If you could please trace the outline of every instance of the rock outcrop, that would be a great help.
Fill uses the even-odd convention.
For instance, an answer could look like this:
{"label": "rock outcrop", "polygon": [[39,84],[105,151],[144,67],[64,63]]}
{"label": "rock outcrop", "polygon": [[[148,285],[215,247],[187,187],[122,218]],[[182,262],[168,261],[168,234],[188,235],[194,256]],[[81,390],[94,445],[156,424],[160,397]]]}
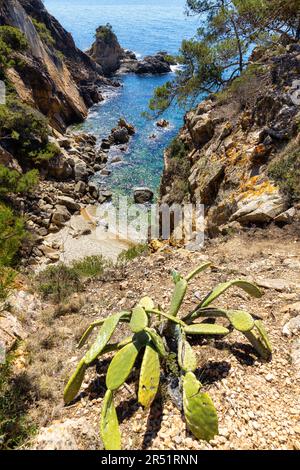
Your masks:
{"label": "rock outcrop", "polygon": [[[221,95],[212,96],[185,115],[185,123],[176,140],[165,154],[165,168],[161,188],[161,198],[164,203],[183,202],[201,203],[205,205],[206,223],[207,232],[212,236],[225,232],[230,227],[268,224],[274,222],[283,225],[292,222],[296,214],[291,196],[283,190],[284,176],[276,179],[276,171],[271,171],[274,166],[299,150],[300,146],[299,125],[299,103],[292,98],[295,91],[295,81],[300,79],[300,57],[298,48],[287,46],[284,53],[280,47],[278,54],[267,51],[259,55],[260,65],[256,75],[244,78],[245,82],[237,86],[237,91],[230,87]],[[251,61],[257,56],[254,52]],[[288,174],[292,178],[291,170]],[[288,181],[288,185],[295,184]]]}
{"label": "rock outcrop", "polygon": [[[102,69],[91,58],[76,47],[71,35],[67,33],[57,20],[48,13],[41,0],[0,0],[0,25],[8,25],[18,28],[24,33],[29,45],[28,49],[19,55],[22,62],[22,67],[15,67],[6,73],[22,101],[36,108],[49,118],[51,125],[60,131],[64,131],[69,124],[83,120],[86,116],[88,107],[102,99],[98,86],[108,81],[102,76]],[[45,28],[46,34],[40,34],[40,27]]]}
{"label": "rock outcrop", "polygon": [[95,41],[87,53],[101,68],[104,74],[109,77],[116,73],[120,74],[131,73],[135,73],[140,75],[145,74],[163,74],[171,72],[171,65],[174,64],[174,60],[165,52],[159,52],[152,56],[147,56],[140,60],[136,56],[133,52],[123,49],[120,44],[116,35],[113,31],[111,25],[107,24],[106,26],[100,26],[96,31]]}

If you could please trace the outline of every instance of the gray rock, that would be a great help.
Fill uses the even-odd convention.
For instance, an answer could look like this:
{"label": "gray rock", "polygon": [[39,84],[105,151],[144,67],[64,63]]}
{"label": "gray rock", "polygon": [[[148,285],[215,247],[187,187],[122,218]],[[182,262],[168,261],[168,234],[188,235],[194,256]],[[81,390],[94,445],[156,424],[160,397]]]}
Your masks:
{"label": "gray rock", "polygon": [[72,212],[74,212],[79,211],[81,207],[79,203],[75,202],[73,198],[66,196],[59,196],[57,200],[58,204],[64,206],[69,210]]}
{"label": "gray rock", "polygon": [[210,116],[210,112],[199,116],[194,116],[191,122],[188,122],[188,126],[190,131],[190,133],[194,142],[197,147],[201,147],[211,140],[214,135],[214,124]]}
{"label": "gray rock", "polygon": [[287,201],[279,192],[275,192],[270,194],[264,194],[254,197],[245,199],[238,202],[238,210],[232,215],[231,220],[237,220],[241,223],[268,223],[275,219],[276,217],[287,209]]}
{"label": "gray rock", "polygon": [[144,204],[152,201],[154,196],[154,194],[152,190],[148,188],[144,187],[140,187],[142,188],[138,188],[134,189],[134,199],[135,203],[140,204]]}
{"label": "gray rock", "polygon": [[57,205],[53,213],[51,221],[51,224],[53,224],[59,227],[64,226],[67,221],[70,220],[71,216],[70,212],[68,210],[65,206]]}
{"label": "gray rock", "polygon": [[280,214],[275,218],[275,222],[281,223],[290,224],[292,223],[294,218],[296,214],[296,209],[293,207]]}
{"label": "gray rock", "polygon": [[75,186],[75,192],[81,194],[85,194],[86,190],[86,184],[82,181],[78,181]]}
{"label": "gray rock", "polygon": [[81,181],[86,181],[88,176],[87,166],[86,163],[82,162],[80,162],[75,164],[74,171],[75,180],[76,182]]}
{"label": "gray rock", "polygon": [[97,184],[93,182],[90,182],[88,185],[88,191],[91,196],[95,199],[97,199],[99,195],[99,188]]}
{"label": "gray rock", "polygon": [[288,281],[284,279],[258,279],[257,281],[256,279],[256,284],[260,287],[267,289],[275,290],[281,292],[288,291],[292,286],[291,282]]}
{"label": "gray rock", "polygon": [[300,332],[300,315],[296,317],[291,319],[288,323],[285,324],[282,331],[284,335],[289,337]]}
{"label": "gray rock", "polygon": [[76,419],[69,419],[62,423],[54,424],[40,430],[39,434],[35,438],[30,448],[33,450],[71,450],[102,450],[103,446],[99,438],[97,430],[93,429],[93,426],[83,417]]}
{"label": "gray rock", "polygon": [[123,127],[118,127],[112,131],[111,136],[111,140],[113,144],[120,145],[128,143],[130,139],[130,136],[128,131],[127,128]]}

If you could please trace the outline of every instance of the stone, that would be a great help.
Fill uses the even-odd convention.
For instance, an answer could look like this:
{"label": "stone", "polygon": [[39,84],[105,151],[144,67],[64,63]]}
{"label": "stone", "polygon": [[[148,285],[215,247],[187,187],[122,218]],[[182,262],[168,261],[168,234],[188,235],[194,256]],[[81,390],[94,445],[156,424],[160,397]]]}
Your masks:
{"label": "stone", "polygon": [[126,127],[118,127],[115,129],[113,129],[110,137],[113,144],[118,145],[120,145],[128,143],[130,139],[129,137],[129,133]]}
{"label": "stone", "polygon": [[75,164],[74,171],[75,182],[82,181],[86,181],[88,177],[88,174],[87,167],[86,163],[81,161],[81,162]]}
{"label": "stone", "polygon": [[275,219],[276,217],[287,209],[287,201],[277,190],[269,194],[264,194],[256,196],[255,195],[241,200],[238,203],[238,210],[232,215],[231,220],[236,220],[241,223],[268,223]]}
{"label": "stone", "polygon": [[59,196],[57,199],[58,204],[64,206],[72,212],[76,212],[80,210],[81,207],[79,203],[75,202],[73,198],[66,196]]}
{"label": "stone", "polygon": [[198,116],[194,116],[191,121],[187,123],[191,136],[196,147],[201,147],[211,140],[214,135],[214,125],[209,113],[205,114]]}
{"label": "stone", "polygon": [[291,224],[296,214],[296,209],[293,207],[275,217],[275,222],[278,223]]}
{"label": "stone", "polygon": [[136,204],[144,204],[152,201],[154,196],[154,194],[152,190],[146,187],[142,187],[140,188],[135,188],[134,191],[134,200]]}
{"label": "stone", "polygon": [[53,248],[46,245],[42,246],[40,248],[46,258],[48,258],[50,261],[55,262],[59,261],[60,257],[60,255],[58,251]]}
{"label": "stone", "polygon": [[0,145],[0,164],[10,169],[11,170],[15,170],[19,172],[20,173],[22,173],[22,169],[16,159],[7,151],[2,147]]}
{"label": "stone", "polygon": [[58,180],[65,180],[71,178],[73,174],[73,168],[63,154],[59,154],[51,159],[48,163],[48,175]]}
{"label": "stone", "polygon": [[267,289],[275,290],[281,292],[286,291],[290,289],[292,285],[291,282],[284,279],[256,279],[256,284],[260,287]]}
{"label": "stone", "polygon": [[169,121],[165,120],[167,119],[163,119],[159,121],[156,124],[157,127],[164,128],[168,127],[170,125]]}
{"label": "stone", "polygon": [[289,337],[300,332],[300,314],[299,316],[292,318],[289,322],[285,324],[282,331],[284,335]]}
{"label": "stone", "polygon": [[131,136],[135,134],[136,131],[134,126],[133,125],[128,123],[124,118],[120,118],[118,122],[118,127],[127,129],[128,132]]}
{"label": "stone", "polygon": [[74,450],[83,450],[87,449],[92,450],[101,450],[103,447],[97,432],[86,418],[82,417],[78,419],[69,419],[61,423],[56,423],[41,429],[29,448],[33,450],[65,450],[69,451]]}
{"label": "stone", "polygon": [[62,226],[64,226],[67,221],[70,220],[71,216],[70,212],[68,210],[65,206],[58,205],[56,206],[51,219],[51,224],[53,224],[59,227]]}
{"label": "stone", "polygon": [[75,186],[75,192],[81,194],[85,194],[86,190],[86,184],[82,181],[78,181]]}
{"label": "stone", "polygon": [[95,199],[97,199],[99,195],[99,188],[97,184],[93,182],[90,182],[88,185],[88,191],[91,196]]}
{"label": "stone", "polygon": [[67,137],[60,137],[57,141],[60,147],[66,149],[70,149],[72,143],[71,139],[70,139]]}

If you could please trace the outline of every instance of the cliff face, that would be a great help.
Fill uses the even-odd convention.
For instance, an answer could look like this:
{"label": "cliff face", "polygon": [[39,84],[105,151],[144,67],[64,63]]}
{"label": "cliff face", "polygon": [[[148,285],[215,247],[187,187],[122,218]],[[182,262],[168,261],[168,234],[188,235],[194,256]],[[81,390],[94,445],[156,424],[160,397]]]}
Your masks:
{"label": "cliff face", "polygon": [[165,154],[165,168],[161,186],[161,194],[163,202],[199,202],[205,205],[207,231],[211,236],[241,225],[264,224],[275,221],[280,224],[290,222],[295,215],[294,203],[298,201],[300,196],[300,172],[299,97],[296,89],[300,74],[300,44],[292,44],[286,47],[279,46],[276,51],[265,51],[257,49],[251,57],[252,64],[243,76],[222,93],[203,102],[195,109],[186,114],[184,125],[176,141]]}
{"label": "cliff face", "polygon": [[66,32],[56,19],[49,14],[40,0],[0,0],[0,25],[7,25],[19,28],[25,35],[29,44],[28,50],[22,54],[22,67],[8,70],[8,76],[22,100],[35,107],[48,117],[52,126],[62,131],[71,123],[82,120],[87,114],[87,108],[102,98],[97,87],[106,80],[101,76],[102,70],[94,61],[75,46],[72,36]]}

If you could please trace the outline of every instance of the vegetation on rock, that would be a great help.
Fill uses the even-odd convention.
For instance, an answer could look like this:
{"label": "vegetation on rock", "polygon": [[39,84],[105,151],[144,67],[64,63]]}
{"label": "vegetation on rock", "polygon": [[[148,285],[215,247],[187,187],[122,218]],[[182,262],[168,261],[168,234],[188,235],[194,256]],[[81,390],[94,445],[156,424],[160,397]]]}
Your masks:
{"label": "vegetation on rock", "polygon": [[[107,450],[117,450],[121,448],[121,437],[116,409],[114,403],[115,394],[124,384],[132,372],[139,356],[143,356],[140,372],[138,395],[139,404],[145,408],[150,408],[158,393],[161,379],[161,367],[167,374],[170,354],[176,354],[180,372],[183,397],[183,410],[188,428],[199,439],[210,441],[218,432],[218,416],[210,396],[202,390],[203,386],[196,377],[197,358],[188,339],[193,336],[224,336],[229,334],[231,329],[235,329],[245,335],[257,352],[265,359],[269,359],[272,351],[268,337],[261,322],[254,319],[248,312],[219,309],[210,305],[229,288],[236,286],[255,298],[261,298],[261,292],[254,284],[238,279],[221,284],[212,290],[195,309],[183,318],[178,317],[187,291],[189,282],[206,269],[210,267],[211,263],[205,263],[183,278],[178,272],[172,272],[175,286],[169,309],[167,313],[156,307],[152,299],[145,297],[132,309],[115,314],[105,319],[93,322],[83,335],[79,344],[80,348],[84,346],[95,328],[102,326],[95,341],[79,363],[77,368],[65,388],[64,399],[67,404],[71,403],[79,392],[86,370],[95,364],[98,359],[108,353],[115,353],[107,371],[106,380],[107,389],[102,406],[100,430],[104,445]],[[119,323],[128,323],[133,335],[116,344],[109,342]],[[221,316],[227,322],[223,325],[214,321]],[[203,322],[196,321],[203,318]]]}

